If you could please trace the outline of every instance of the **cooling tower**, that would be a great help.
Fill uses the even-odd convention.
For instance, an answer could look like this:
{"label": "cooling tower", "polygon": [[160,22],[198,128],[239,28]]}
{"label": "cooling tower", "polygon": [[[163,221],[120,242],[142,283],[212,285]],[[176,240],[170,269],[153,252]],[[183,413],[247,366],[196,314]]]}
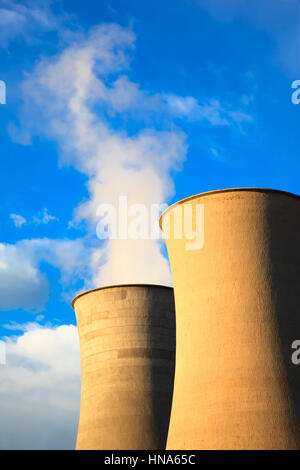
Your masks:
{"label": "cooling tower", "polygon": [[[167,445],[167,449],[300,449],[299,427],[300,421],[300,367],[292,363],[292,343],[300,337],[300,197],[282,191],[247,188],[221,190],[190,197],[172,206],[162,215],[161,223],[167,237],[166,241],[171,265],[174,289],[176,314],[176,366],[173,401]],[[198,246],[191,244],[191,226],[198,235]],[[182,221],[185,231],[181,237],[178,228]]]}
{"label": "cooling tower", "polygon": [[91,290],[77,296],[73,301],[79,333],[81,364],[81,407],[76,449],[114,450],[165,449],[169,422],[173,389],[175,350],[175,322],[173,288],[156,285],[120,285]]}

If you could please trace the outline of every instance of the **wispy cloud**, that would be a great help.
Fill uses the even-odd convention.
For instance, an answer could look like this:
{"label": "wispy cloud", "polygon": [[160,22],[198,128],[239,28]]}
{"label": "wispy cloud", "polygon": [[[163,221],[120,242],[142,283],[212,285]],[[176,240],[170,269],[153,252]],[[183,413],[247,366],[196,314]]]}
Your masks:
{"label": "wispy cloud", "polygon": [[47,224],[52,221],[58,221],[59,219],[55,216],[50,214],[47,208],[44,208],[37,216],[33,216],[33,222],[39,225],[42,224]]}
{"label": "wispy cloud", "polygon": [[57,222],[59,221],[58,217],[55,216],[51,214],[47,208],[44,208],[43,210],[39,212],[36,216],[32,216],[31,218],[27,219],[23,216],[19,214],[11,213],[9,217],[11,218],[15,227],[20,228],[24,225],[26,224],[26,225],[34,223],[36,225],[46,225],[50,222],[56,221]]}
{"label": "wispy cloud", "polygon": [[213,126],[225,126],[236,125],[240,126],[244,123],[249,123],[253,122],[253,117],[249,113],[242,109],[233,109],[230,106],[226,107],[220,103],[218,99],[210,99],[204,104],[200,104],[198,100],[191,96],[183,97],[173,94],[166,94],[162,96],[173,115],[180,118],[185,118],[191,121],[200,121],[205,120]]}
{"label": "wispy cloud", "polygon": [[[10,321],[9,323],[2,325],[3,328],[12,331],[25,332],[35,330],[41,328],[41,325],[37,322],[39,321],[31,322],[19,323],[14,321]],[[51,323],[48,326],[52,327]],[[35,317],[37,318],[40,316],[38,315]],[[43,318],[42,314],[41,317]]]}
{"label": "wispy cloud", "polygon": [[26,218],[18,214],[11,213],[10,216],[15,226],[16,227],[20,228],[21,227],[25,224],[26,224]]}
{"label": "wispy cloud", "polygon": [[35,39],[37,32],[46,32],[59,29],[63,22],[66,16],[65,14],[61,16],[53,14],[51,6],[53,2],[50,0],[26,0],[19,2],[11,0],[2,0],[0,8],[0,39],[2,47],[7,45],[13,40],[18,39],[32,41]]}

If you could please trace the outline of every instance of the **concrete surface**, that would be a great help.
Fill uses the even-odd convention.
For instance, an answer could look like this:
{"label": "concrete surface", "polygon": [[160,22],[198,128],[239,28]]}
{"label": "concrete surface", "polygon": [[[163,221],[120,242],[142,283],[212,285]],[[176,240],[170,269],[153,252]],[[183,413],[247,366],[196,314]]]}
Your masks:
{"label": "concrete surface", "polygon": [[164,286],[146,285],[121,285],[93,290],[77,296],[73,302],[77,320],[79,334],[82,376],[80,416],[76,449],[87,449],[123,450],[131,449],[165,449],[173,389],[175,349],[175,326],[173,289]]}
{"label": "concrete surface", "polygon": [[293,340],[300,339],[300,197],[279,191],[250,188],[246,189],[216,191],[188,198],[171,207],[162,215],[161,222],[163,230],[167,220],[166,214],[170,214],[171,228],[174,223],[174,208],[180,205],[192,204],[194,219],[196,203],[204,204],[204,247],[197,251],[186,251],[186,238],[166,240],[171,266],[174,287],[176,314],[176,366],[173,403],[167,445],[167,449],[300,449],[299,425],[300,421],[300,367],[293,364],[291,360]]}

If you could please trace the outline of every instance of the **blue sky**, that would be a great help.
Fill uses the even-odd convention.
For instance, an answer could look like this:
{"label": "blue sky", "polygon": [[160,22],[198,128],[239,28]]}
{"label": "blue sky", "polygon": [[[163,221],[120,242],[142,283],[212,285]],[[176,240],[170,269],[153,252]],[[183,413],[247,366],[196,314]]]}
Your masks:
{"label": "blue sky", "polygon": [[0,448],[73,448],[78,417],[80,377],[76,321],[70,302],[77,291],[103,284],[132,281],[170,283],[170,274],[162,243],[102,243],[96,236],[96,210],[100,203],[115,203],[120,195],[127,195],[131,203],[171,203],[196,193],[229,187],[255,186],[282,189],[300,194],[298,135],[300,107],[291,102],[292,82],[300,78],[300,1],[242,0],[154,0],[150,2],[134,0],[86,1],[22,1],[0,0],[0,78],[7,86],[6,105],[0,105],[1,179],[0,309],[1,313],[0,334],[7,347],[6,365],[0,365],[1,382],[6,385],[1,389],[0,412],[4,418],[0,428]]}

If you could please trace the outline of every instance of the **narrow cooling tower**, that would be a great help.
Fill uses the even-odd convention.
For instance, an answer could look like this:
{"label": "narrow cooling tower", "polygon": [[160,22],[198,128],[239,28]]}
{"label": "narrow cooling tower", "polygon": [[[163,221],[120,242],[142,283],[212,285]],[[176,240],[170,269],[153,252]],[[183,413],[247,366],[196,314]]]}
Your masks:
{"label": "narrow cooling tower", "polygon": [[[300,366],[293,363],[293,342],[300,339],[300,197],[282,191],[247,188],[215,191],[194,196],[179,202],[167,210],[161,218],[162,229],[170,236],[167,245],[173,278],[176,313],[176,365],[174,393],[167,449],[300,449]],[[191,243],[191,230],[198,233],[198,243]],[[185,231],[182,237],[178,228],[182,221]]]}
{"label": "narrow cooling tower", "polygon": [[155,285],[120,285],[95,289],[79,295],[72,301],[77,320],[80,344],[81,366],[81,401],[80,416],[76,449],[126,450],[131,449],[165,449],[169,422],[173,389],[175,350],[175,324],[173,288]]}

